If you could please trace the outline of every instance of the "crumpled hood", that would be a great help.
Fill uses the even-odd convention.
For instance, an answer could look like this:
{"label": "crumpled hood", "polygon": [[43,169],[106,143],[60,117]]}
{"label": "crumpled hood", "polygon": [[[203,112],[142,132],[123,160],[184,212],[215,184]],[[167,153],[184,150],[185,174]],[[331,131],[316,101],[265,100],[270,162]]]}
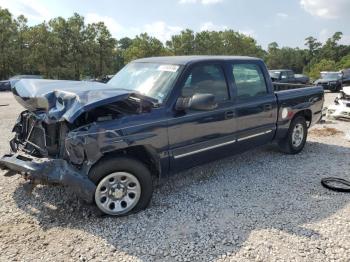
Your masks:
{"label": "crumpled hood", "polygon": [[71,123],[84,112],[88,111],[94,108],[128,98],[131,93],[130,91],[121,89],[114,88],[106,84],[95,82],[76,81],[56,80],[23,79],[23,80],[18,81],[12,89],[12,91],[17,101],[25,108],[30,111],[42,110],[46,112],[45,117],[45,122],[66,120]]}

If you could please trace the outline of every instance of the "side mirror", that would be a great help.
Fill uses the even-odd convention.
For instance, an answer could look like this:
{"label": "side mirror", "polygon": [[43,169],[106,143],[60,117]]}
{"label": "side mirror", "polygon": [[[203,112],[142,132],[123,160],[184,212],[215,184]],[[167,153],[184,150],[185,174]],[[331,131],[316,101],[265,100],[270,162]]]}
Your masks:
{"label": "side mirror", "polygon": [[200,94],[196,93],[191,97],[181,97],[177,100],[176,104],[175,109],[181,111],[188,109],[206,111],[215,109],[217,107],[217,103],[215,101],[215,96],[212,94]]}

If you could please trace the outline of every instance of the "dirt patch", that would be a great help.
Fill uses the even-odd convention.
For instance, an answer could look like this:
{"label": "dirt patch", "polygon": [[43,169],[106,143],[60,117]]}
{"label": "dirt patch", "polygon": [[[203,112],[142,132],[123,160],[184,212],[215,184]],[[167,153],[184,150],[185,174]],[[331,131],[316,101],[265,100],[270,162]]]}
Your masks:
{"label": "dirt patch", "polygon": [[309,134],[320,137],[323,137],[332,136],[344,134],[343,132],[335,128],[328,127],[324,127],[322,128],[317,128],[310,130]]}

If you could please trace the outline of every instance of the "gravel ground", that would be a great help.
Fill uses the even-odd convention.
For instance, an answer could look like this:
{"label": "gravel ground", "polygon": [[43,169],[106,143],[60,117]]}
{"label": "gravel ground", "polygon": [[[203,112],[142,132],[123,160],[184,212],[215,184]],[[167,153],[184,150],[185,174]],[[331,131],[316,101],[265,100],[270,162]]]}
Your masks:
{"label": "gravel ground", "polygon": [[[301,261],[350,261],[350,194],[337,193],[326,190],[320,184],[320,178],[330,176],[337,176],[350,179],[350,143],[345,136],[350,129],[350,122],[328,121],[324,124],[316,125],[310,135],[305,149],[301,154],[292,156],[279,153],[275,147],[271,145],[196,168],[177,175],[156,189],[150,207],[146,210],[137,214],[121,218],[106,217],[102,218],[96,216],[93,207],[80,202],[71,192],[59,187],[51,188],[44,186],[37,187],[31,196],[26,195],[22,187],[23,181],[19,176],[4,177],[2,170],[0,176],[0,261],[33,261],[37,260],[58,261],[99,261],[103,260],[116,261],[276,261],[280,260]],[[0,104],[10,104],[5,107],[0,107],[0,153],[6,153],[11,135],[10,130],[21,108],[9,93],[0,93]],[[326,93],[326,104],[331,103],[335,95]],[[334,128],[340,131],[331,133],[321,131],[328,128]]]}

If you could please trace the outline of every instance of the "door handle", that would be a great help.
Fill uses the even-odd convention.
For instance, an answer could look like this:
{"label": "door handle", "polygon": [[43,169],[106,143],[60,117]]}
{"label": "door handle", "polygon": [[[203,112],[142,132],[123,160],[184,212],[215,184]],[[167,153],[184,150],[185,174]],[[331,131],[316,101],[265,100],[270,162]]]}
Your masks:
{"label": "door handle", "polygon": [[234,111],[226,111],[225,114],[225,119],[230,119],[234,117],[235,115]]}
{"label": "door handle", "polygon": [[263,106],[263,110],[265,111],[269,111],[272,110],[272,104],[266,104]]}

